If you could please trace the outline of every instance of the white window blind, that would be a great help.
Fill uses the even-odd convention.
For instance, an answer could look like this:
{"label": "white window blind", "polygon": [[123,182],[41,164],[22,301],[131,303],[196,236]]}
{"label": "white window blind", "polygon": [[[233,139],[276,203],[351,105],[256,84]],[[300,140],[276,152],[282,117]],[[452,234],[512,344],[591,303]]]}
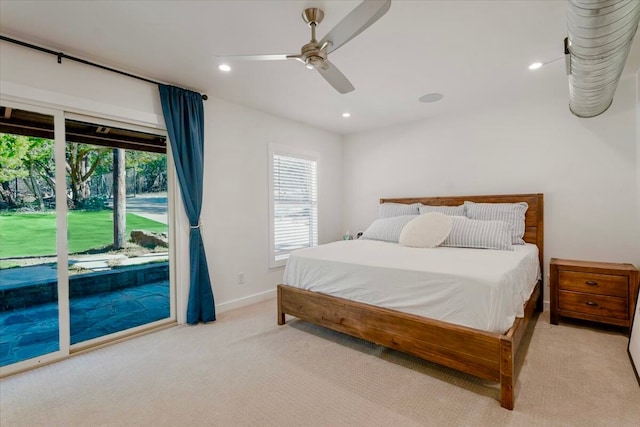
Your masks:
{"label": "white window blind", "polygon": [[317,160],[308,156],[297,156],[289,153],[283,154],[273,150],[272,155],[272,225],[272,231],[271,266],[277,266],[284,265],[291,251],[317,245],[318,241],[317,186]]}

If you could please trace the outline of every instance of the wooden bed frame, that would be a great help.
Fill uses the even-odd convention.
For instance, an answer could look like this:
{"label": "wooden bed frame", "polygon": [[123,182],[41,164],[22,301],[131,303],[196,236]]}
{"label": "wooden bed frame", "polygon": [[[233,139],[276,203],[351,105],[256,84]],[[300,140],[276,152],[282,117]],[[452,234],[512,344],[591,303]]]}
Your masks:
{"label": "wooden bed frame", "polygon": [[[497,334],[370,305],[284,285],[278,285],[277,296],[278,324],[285,325],[285,314],[341,332],[485,379],[501,383],[501,406],[511,410],[514,405],[514,361],[524,333],[535,310],[543,311],[542,281],[538,281],[530,298],[524,305],[524,318],[517,318],[510,329],[504,334]],[[543,262],[543,194],[523,194],[515,195],[433,197],[381,199],[381,203],[389,202],[406,204],[417,203],[432,205],[461,205],[465,200],[480,203],[502,203],[527,202],[525,241],[538,245],[541,273]]]}

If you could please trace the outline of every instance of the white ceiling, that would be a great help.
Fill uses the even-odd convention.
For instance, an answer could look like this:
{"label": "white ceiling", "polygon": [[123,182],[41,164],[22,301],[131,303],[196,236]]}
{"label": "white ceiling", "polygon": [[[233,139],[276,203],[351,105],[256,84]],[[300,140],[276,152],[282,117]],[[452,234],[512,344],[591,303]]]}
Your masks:
{"label": "white ceiling", "polygon": [[[300,16],[305,7],[321,7],[326,17],[318,28],[318,40],[356,6],[360,1],[299,0],[295,1],[33,1],[1,0],[0,5],[0,30],[2,34],[154,79],[184,87],[341,134],[347,134],[474,109],[505,107],[548,94],[550,88],[557,88],[559,79],[566,82],[563,58],[533,72],[526,68],[531,62],[560,59],[566,30],[566,1],[420,1],[394,0],[388,13],[357,37],[331,54],[330,59],[353,83],[356,91],[340,95],[313,70],[308,70],[297,61],[241,62],[231,63],[232,72],[224,74],[217,69],[219,55],[295,53],[310,39],[310,31]],[[635,73],[640,69],[640,43],[637,36],[624,74]],[[444,99],[434,104],[418,103],[418,97],[431,92],[444,93]],[[340,116],[345,110],[353,114],[348,120]]]}

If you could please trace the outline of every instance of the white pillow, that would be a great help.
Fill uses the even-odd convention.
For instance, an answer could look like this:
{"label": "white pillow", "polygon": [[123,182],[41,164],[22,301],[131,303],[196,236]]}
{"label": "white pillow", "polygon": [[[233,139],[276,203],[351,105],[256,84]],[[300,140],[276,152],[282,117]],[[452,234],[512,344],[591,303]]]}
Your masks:
{"label": "white pillow", "polygon": [[366,229],[361,238],[364,239],[385,241],[398,243],[401,232],[405,225],[418,216],[416,215],[405,215],[399,216],[379,219],[375,221]]}
{"label": "white pillow", "polygon": [[419,213],[423,214],[431,212],[440,212],[447,215],[454,216],[465,216],[465,208],[464,204],[457,206],[441,206],[425,205],[419,204]]}
{"label": "white pillow", "polygon": [[378,206],[378,219],[385,218],[407,215],[419,215],[418,203],[411,204],[391,203],[383,203]]}
{"label": "white pillow", "polygon": [[400,234],[399,243],[404,246],[423,248],[432,248],[441,244],[447,237],[451,230],[453,221],[451,217],[439,212],[426,213],[415,218],[405,225]]}
{"label": "white pillow", "polygon": [[513,251],[511,240],[511,229],[510,225],[503,221],[479,220],[474,220],[461,216],[452,216],[453,223],[451,231],[441,246],[504,250]]}
{"label": "white pillow", "polygon": [[528,208],[527,202],[511,203],[477,203],[466,201],[464,203],[466,210],[466,216],[471,219],[480,220],[491,220],[507,222],[512,227],[511,234],[513,244],[525,244],[523,238],[525,231],[525,214]]}

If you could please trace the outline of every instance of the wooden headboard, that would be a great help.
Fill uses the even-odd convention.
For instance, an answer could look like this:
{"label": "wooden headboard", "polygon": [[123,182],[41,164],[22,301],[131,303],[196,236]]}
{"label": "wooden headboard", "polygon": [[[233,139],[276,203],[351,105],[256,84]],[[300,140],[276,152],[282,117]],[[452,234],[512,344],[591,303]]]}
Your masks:
{"label": "wooden headboard", "polygon": [[481,203],[504,203],[527,202],[528,206],[528,210],[526,211],[524,240],[528,243],[537,244],[539,251],[539,256],[541,271],[543,271],[543,263],[544,233],[543,221],[544,217],[543,194],[539,193],[535,194],[493,195],[459,196],[429,197],[399,198],[386,198],[380,199],[380,203],[400,203],[404,204],[421,203],[426,205],[441,206],[457,206],[462,204],[466,201]]}

